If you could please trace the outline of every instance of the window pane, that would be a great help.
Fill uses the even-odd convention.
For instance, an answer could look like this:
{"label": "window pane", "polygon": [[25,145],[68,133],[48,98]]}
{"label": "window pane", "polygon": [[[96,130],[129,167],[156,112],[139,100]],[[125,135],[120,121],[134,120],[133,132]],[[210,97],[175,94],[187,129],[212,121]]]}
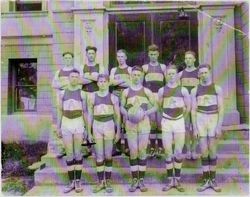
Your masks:
{"label": "window pane", "polygon": [[36,102],[37,88],[34,86],[17,86],[16,89],[16,99],[17,103],[16,107],[16,111],[32,111],[36,110]]}
{"label": "window pane", "polygon": [[37,81],[37,64],[36,62],[26,63],[28,62],[24,63],[22,62],[21,64],[20,62],[17,68],[17,76],[16,85],[20,86],[21,85],[36,85]]}
{"label": "window pane", "polygon": [[42,2],[23,2],[17,1],[16,4],[16,11],[41,11],[42,9]]}

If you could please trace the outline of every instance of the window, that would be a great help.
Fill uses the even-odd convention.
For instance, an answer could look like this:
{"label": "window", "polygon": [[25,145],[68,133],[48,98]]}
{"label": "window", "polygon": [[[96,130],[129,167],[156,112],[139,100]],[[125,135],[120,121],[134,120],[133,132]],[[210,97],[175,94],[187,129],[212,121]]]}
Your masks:
{"label": "window", "polygon": [[42,11],[42,1],[34,0],[18,0],[14,1],[10,1],[10,3],[9,7],[10,11],[22,12],[25,11]]}
{"label": "window", "polygon": [[13,59],[9,60],[9,62],[10,67],[9,72],[10,76],[9,77],[9,111],[10,113],[17,112],[32,111],[36,111],[37,89],[37,59]]}

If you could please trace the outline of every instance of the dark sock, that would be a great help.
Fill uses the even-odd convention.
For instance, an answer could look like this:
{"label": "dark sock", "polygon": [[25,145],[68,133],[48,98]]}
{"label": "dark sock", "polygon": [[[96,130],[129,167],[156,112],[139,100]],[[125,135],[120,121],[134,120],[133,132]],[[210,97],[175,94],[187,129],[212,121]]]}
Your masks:
{"label": "dark sock", "polygon": [[136,159],[130,159],[130,166],[131,170],[132,178],[138,178],[138,160]]}
{"label": "dark sock", "polygon": [[97,175],[100,182],[103,180],[104,180],[104,162],[96,162],[97,171]]}
{"label": "dark sock", "polygon": [[159,148],[163,148],[163,146],[162,139],[160,138],[158,138],[158,146]]}
{"label": "dark sock", "polygon": [[75,170],[75,179],[81,179],[81,176],[82,170]]}
{"label": "dark sock", "polygon": [[138,163],[139,167],[139,179],[143,178],[141,179],[143,179],[145,175],[146,167],[147,159],[139,159]]}
{"label": "dark sock", "polygon": [[73,169],[72,171],[68,171],[68,176],[70,181],[74,180],[75,175],[74,177],[75,174],[73,173],[75,173]]}
{"label": "dark sock", "polygon": [[111,169],[109,169],[107,172],[106,168],[113,168],[112,167],[112,159],[109,159],[105,160],[105,178],[107,179],[111,179],[111,171],[112,173]]}
{"label": "dark sock", "polygon": [[175,156],[174,161],[174,166],[175,176],[178,180],[180,178],[182,163],[182,159],[177,159]]}

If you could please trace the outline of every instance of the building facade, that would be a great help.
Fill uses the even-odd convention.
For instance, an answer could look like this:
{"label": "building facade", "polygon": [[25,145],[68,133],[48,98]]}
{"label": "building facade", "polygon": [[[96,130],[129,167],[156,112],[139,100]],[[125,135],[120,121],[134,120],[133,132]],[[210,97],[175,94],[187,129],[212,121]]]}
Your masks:
{"label": "building facade", "polygon": [[128,51],[128,65],[141,65],[147,61],[147,46],[153,43],[157,44],[160,48],[161,53],[160,58],[163,63],[167,64],[174,61],[181,69],[183,63],[185,50],[194,50],[197,54],[197,63],[208,63],[212,65],[214,81],[223,87],[225,106],[225,114],[224,125],[248,123],[249,119],[249,79],[249,34],[248,30],[249,16],[248,3],[243,1],[228,2],[164,1],[109,1],[49,1],[45,0],[25,1],[1,1],[1,84],[2,136],[3,141],[26,139],[31,140],[48,140],[51,132],[52,112],[54,105],[51,83],[55,71],[62,67],[62,52],[69,51],[74,53],[74,64],[79,70],[86,61],[85,52],[86,46],[93,45],[97,47],[97,62],[101,65],[103,72],[108,71],[116,65],[115,50],[123,48]]}

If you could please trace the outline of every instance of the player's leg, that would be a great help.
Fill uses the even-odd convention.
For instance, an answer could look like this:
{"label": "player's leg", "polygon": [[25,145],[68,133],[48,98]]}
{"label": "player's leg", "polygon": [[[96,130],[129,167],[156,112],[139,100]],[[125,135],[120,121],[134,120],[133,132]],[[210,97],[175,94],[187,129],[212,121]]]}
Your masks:
{"label": "player's leg", "polygon": [[105,188],[104,173],[104,167],[105,169],[104,162],[104,137],[102,128],[102,124],[99,122],[94,120],[93,125],[93,136],[96,143],[94,147],[95,147],[96,157],[96,167],[98,179],[98,184],[94,187],[93,192],[96,193],[100,191]]}
{"label": "player's leg", "polygon": [[157,156],[160,157],[163,152],[163,145],[162,138],[161,134],[162,136],[162,131],[161,124],[162,116],[160,112],[157,112],[157,118],[156,116],[157,126],[157,135],[156,133],[157,137],[157,146],[158,144]]}
{"label": "player's leg", "polygon": [[163,117],[161,122],[162,132],[162,140],[165,154],[165,158],[166,168],[168,180],[166,184],[162,189],[162,191],[167,191],[173,187],[174,187],[174,182],[173,169],[174,167],[172,158],[173,156],[172,144],[173,142],[173,135],[171,129],[170,121],[164,118]]}
{"label": "player's leg", "polygon": [[[79,132],[74,134],[74,146],[75,164],[75,190],[77,193],[82,191],[83,190],[81,186],[81,182],[82,166],[83,156],[81,150],[81,145],[83,136],[83,132]],[[82,126],[81,128],[83,128]]]}
{"label": "player's leg", "polygon": [[157,131],[156,115],[156,113],[153,113],[149,115],[149,118],[151,127],[150,134],[151,134],[150,137],[150,152],[149,154],[152,159],[156,154],[156,147]]}
{"label": "player's leg", "polygon": [[185,141],[185,130],[184,119],[180,119],[174,122],[177,124],[175,126],[176,132],[174,132],[174,141],[175,145],[174,156],[174,162],[175,180],[175,186],[178,191],[183,192],[185,191],[183,187],[181,185],[180,180],[181,172],[183,157],[182,153]]}
{"label": "player's leg", "polygon": [[64,145],[66,152],[66,160],[68,175],[69,179],[69,183],[64,189],[64,193],[67,193],[73,190],[74,190],[75,186],[75,181],[74,162],[73,142],[73,136],[71,132],[66,130],[67,129],[63,129],[62,132],[62,134]]}
{"label": "player's leg", "polygon": [[105,164],[105,170],[106,188],[106,192],[110,193],[114,190],[113,189],[111,185],[111,181],[112,165],[112,156],[113,142],[115,134],[115,126],[113,120],[106,122],[104,126],[103,125],[103,129],[105,129],[104,136],[104,146]]}
{"label": "player's leg", "polygon": [[187,116],[186,117],[185,122],[186,134],[185,138],[186,154],[186,159],[190,160],[192,158],[191,151],[192,135],[190,125],[191,118],[190,120],[190,115],[189,115]]}
{"label": "player's leg", "polygon": [[130,168],[132,176],[132,183],[129,189],[130,192],[134,192],[136,189],[138,185],[138,148],[138,141],[137,126],[133,124],[128,121],[126,123],[126,127],[128,143],[129,148],[130,152]]}

